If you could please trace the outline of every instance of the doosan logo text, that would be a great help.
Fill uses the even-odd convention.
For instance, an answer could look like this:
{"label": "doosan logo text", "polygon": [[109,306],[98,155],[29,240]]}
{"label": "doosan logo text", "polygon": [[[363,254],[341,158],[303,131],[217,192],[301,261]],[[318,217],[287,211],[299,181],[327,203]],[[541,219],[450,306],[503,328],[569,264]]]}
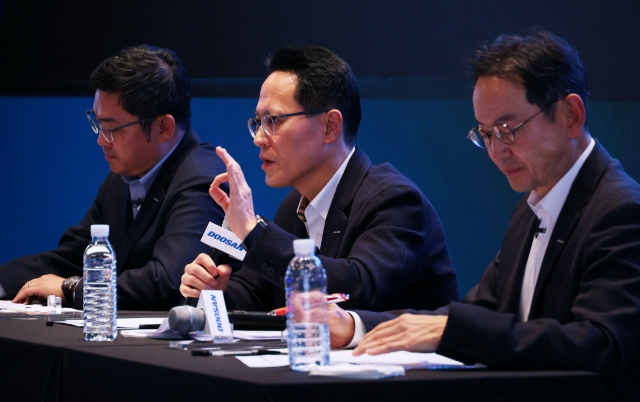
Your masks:
{"label": "doosan logo text", "polygon": [[239,244],[235,242],[231,239],[228,239],[225,237],[212,231],[211,231],[206,235],[208,236],[240,251],[243,251],[243,247]]}
{"label": "doosan logo text", "polygon": [[211,300],[213,305],[214,314],[216,323],[216,329],[220,332],[224,332],[222,324],[219,310],[217,302],[216,296],[212,294],[211,296]]}

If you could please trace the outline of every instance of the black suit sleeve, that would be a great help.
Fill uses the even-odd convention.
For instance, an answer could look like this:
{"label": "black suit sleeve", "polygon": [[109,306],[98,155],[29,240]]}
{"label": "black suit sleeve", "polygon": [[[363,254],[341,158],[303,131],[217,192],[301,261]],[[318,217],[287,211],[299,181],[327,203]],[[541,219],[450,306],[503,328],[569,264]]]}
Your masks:
{"label": "black suit sleeve", "polygon": [[[350,294],[350,301],[341,304],[346,308],[362,308],[379,310],[393,305],[394,298],[408,288],[421,274],[426,260],[430,259],[430,253],[437,253],[446,248],[443,236],[435,242],[424,241],[433,237],[428,233],[431,229],[430,224],[441,229],[439,221],[428,222],[425,218],[425,210],[432,212],[431,205],[425,205],[421,196],[414,188],[407,186],[390,186],[371,196],[360,211],[351,211],[350,222],[357,222],[356,235],[348,246],[343,247],[337,258],[318,255],[327,273],[328,283],[327,287],[328,293],[340,292]],[[276,224],[269,224],[259,235],[248,251],[242,268],[231,280],[235,282],[225,294],[225,298],[233,307],[242,303],[244,308],[259,309],[271,308],[274,304],[264,300],[269,292],[278,292],[284,296],[284,278],[288,263],[294,256],[292,244],[298,237]],[[447,303],[453,293],[457,299],[457,286],[453,276],[454,290],[445,287],[435,286],[431,295],[421,295],[432,300],[434,308]],[[290,214],[293,210],[290,202],[284,201],[278,214]],[[323,242],[332,235],[331,228],[325,227]],[[276,216],[275,223],[284,220]],[[447,269],[451,269],[450,264],[444,264]],[[285,303],[282,295],[280,303]],[[254,300],[262,300],[258,305]]]}

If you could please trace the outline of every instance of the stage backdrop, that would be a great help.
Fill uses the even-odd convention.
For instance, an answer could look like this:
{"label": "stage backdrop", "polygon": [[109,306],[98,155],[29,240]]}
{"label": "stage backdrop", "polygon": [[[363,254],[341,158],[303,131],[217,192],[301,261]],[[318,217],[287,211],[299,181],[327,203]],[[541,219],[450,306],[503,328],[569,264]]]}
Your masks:
{"label": "stage backdrop", "polygon": [[257,212],[271,218],[288,189],[271,189],[265,186],[257,151],[247,130],[246,119],[253,114],[259,89],[266,74],[262,62],[267,53],[284,44],[327,46],[348,61],[357,75],[363,99],[363,118],[357,141],[375,163],[389,161],[419,185],[440,214],[463,294],[473,286],[499,248],[510,214],[519,198],[482,149],[475,148],[464,136],[475,123],[471,102],[471,88],[463,74],[464,60],[478,43],[504,33],[520,33],[537,25],[563,36],[579,50],[589,72],[591,99],[588,124],[593,134],[622,163],[633,178],[640,179],[640,164],[636,155],[640,143],[636,130],[640,127],[640,52],[634,42],[640,35],[638,2],[563,1],[559,0],[479,2],[475,0],[322,1],[244,0],[221,2],[203,0],[82,2],[75,0],[62,0],[53,2],[0,0],[0,138],[0,264],[12,258],[55,247],[63,229],[78,222],[90,205],[108,167],[83,113],[92,107],[92,92],[87,79],[97,63],[125,46],[146,43],[171,48],[180,55],[193,81],[193,123],[204,141],[225,146],[241,164],[253,191]]}

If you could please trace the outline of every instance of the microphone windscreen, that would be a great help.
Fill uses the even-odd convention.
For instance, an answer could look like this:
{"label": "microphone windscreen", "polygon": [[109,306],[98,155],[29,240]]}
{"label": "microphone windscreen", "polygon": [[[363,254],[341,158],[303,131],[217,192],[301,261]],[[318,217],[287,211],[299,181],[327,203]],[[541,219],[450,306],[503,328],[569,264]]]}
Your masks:
{"label": "microphone windscreen", "polygon": [[203,309],[200,309],[189,306],[178,306],[171,309],[169,313],[168,320],[169,326],[171,329],[183,334],[204,329],[205,325],[205,313]]}

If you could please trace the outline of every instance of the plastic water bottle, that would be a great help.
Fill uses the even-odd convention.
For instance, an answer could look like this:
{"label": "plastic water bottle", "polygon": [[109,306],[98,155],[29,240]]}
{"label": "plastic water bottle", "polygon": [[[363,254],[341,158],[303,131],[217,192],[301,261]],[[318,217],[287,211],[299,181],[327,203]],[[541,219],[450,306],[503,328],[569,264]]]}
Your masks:
{"label": "plastic water bottle", "polygon": [[329,364],[330,341],[327,314],[326,289],[326,273],[320,261],[314,254],[315,244],[313,239],[300,239],[293,242],[295,256],[291,261],[285,275],[288,312],[287,317],[288,345],[290,360],[290,369],[298,371],[309,371],[317,366]]}
{"label": "plastic water bottle", "polygon": [[84,313],[83,311],[85,341],[112,341],[116,339],[117,333],[117,281],[116,258],[114,251],[108,240],[109,230],[109,225],[91,225],[91,232],[92,240],[85,250],[83,259],[84,271],[84,287],[83,291],[84,301]]}

